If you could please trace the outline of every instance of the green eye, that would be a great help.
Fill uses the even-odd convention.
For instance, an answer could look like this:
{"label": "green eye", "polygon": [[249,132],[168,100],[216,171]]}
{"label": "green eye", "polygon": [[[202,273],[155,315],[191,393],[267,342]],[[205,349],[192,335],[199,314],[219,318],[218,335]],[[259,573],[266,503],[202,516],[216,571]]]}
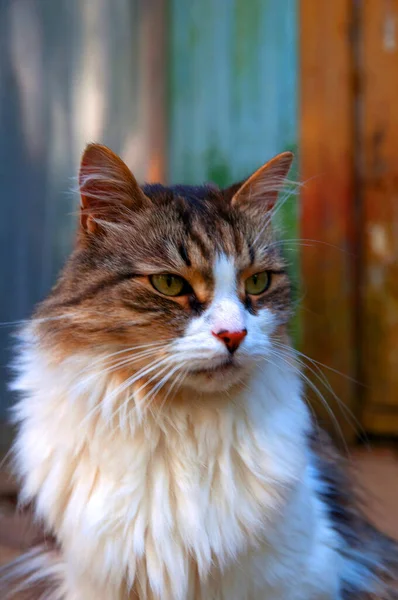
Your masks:
{"label": "green eye", "polygon": [[158,275],[153,275],[149,278],[154,288],[159,292],[167,296],[178,296],[186,294],[189,288],[189,286],[185,280],[181,277],[176,275],[170,274],[162,274]]}
{"label": "green eye", "polygon": [[267,290],[271,282],[271,274],[267,271],[262,271],[264,272],[257,273],[253,275],[246,279],[245,284],[245,289],[248,294],[253,295],[259,295]]}

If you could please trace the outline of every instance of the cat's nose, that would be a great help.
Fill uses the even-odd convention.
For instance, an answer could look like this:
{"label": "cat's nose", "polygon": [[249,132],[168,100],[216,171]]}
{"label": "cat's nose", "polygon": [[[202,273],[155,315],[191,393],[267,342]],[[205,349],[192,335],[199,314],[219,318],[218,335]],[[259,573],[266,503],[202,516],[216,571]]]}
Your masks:
{"label": "cat's nose", "polygon": [[247,329],[243,329],[243,330],[231,332],[232,331],[223,330],[216,332],[212,331],[212,334],[223,342],[231,354],[236,351],[247,334]]}

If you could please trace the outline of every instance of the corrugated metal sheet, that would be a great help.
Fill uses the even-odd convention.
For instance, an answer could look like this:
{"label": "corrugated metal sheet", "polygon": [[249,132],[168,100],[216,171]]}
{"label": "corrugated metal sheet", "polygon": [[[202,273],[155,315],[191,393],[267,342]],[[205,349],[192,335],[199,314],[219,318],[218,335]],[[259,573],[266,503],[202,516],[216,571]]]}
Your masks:
{"label": "corrugated metal sheet", "polygon": [[[141,81],[145,74],[142,63],[140,24],[147,15],[147,6],[143,0],[56,0],[7,0],[0,3],[0,171],[1,193],[0,242],[0,322],[14,321],[28,317],[34,304],[47,293],[71,246],[78,198],[70,190],[74,188],[80,154],[87,141],[97,140],[110,145],[124,156],[139,177],[144,178],[148,161],[146,141],[145,120],[141,118],[146,98]],[[5,416],[5,408],[11,399],[5,388],[10,342],[10,327],[0,327],[0,417]]]}

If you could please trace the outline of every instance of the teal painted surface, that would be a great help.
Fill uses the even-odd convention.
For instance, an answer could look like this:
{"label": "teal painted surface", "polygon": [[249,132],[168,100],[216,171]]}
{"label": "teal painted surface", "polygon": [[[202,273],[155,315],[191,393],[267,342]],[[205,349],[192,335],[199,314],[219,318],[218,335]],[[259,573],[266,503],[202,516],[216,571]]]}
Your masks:
{"label": "teal painted surface", "polygon": [[[170,0],[169,145],[169,179],[175,183],[197,183],[213,181],[222,187],[245,177],[278,152],[289,149],[297,152],[297,0]],[[297,197],[293,194],[285,203],[280,212],[283,235],[288,239],[297,239]],[[295,243],[288,243],[286,249],[293,276],[297,271],[298,253]],[[291,177],[298,177],[294,168]]]}
{"label": "teal painted surface", "polygon": [[170,0],[170,139],[169,174],[171,179],[198,182],[214,177],[221,186],[249,173],[278,151],[296,146],[297,132],[296,106],[297,102],[297,56],[296,47],[297,25],[296,0],[199,0]]}

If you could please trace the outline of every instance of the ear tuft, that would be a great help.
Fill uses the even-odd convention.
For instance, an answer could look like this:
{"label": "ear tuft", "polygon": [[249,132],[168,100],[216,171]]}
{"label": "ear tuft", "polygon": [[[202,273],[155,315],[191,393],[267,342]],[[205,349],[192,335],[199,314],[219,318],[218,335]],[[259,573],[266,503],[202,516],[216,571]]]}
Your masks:
{"label": "ear tuft", "polygon": [[289,171],[291,167],[294,156],[291,152],[284,152],[276,156],[266,163],[256,171],[241,185],[232,198],[231,205],[244,209],[249,209],[264,213],[272,209],[277,200],[279,192],[283,189]]}
{"label": "ear tuft", "polygon": [[79,185],[81,196],[81,225],[83,229],[91,233],[97,232],[99,228],[99,221],[121,221],[132,209],[137,209],[150,202],[141,189],[130,170],[120,157],[105,146],[98,144],[88,144],[82,156],[79,177]]}

